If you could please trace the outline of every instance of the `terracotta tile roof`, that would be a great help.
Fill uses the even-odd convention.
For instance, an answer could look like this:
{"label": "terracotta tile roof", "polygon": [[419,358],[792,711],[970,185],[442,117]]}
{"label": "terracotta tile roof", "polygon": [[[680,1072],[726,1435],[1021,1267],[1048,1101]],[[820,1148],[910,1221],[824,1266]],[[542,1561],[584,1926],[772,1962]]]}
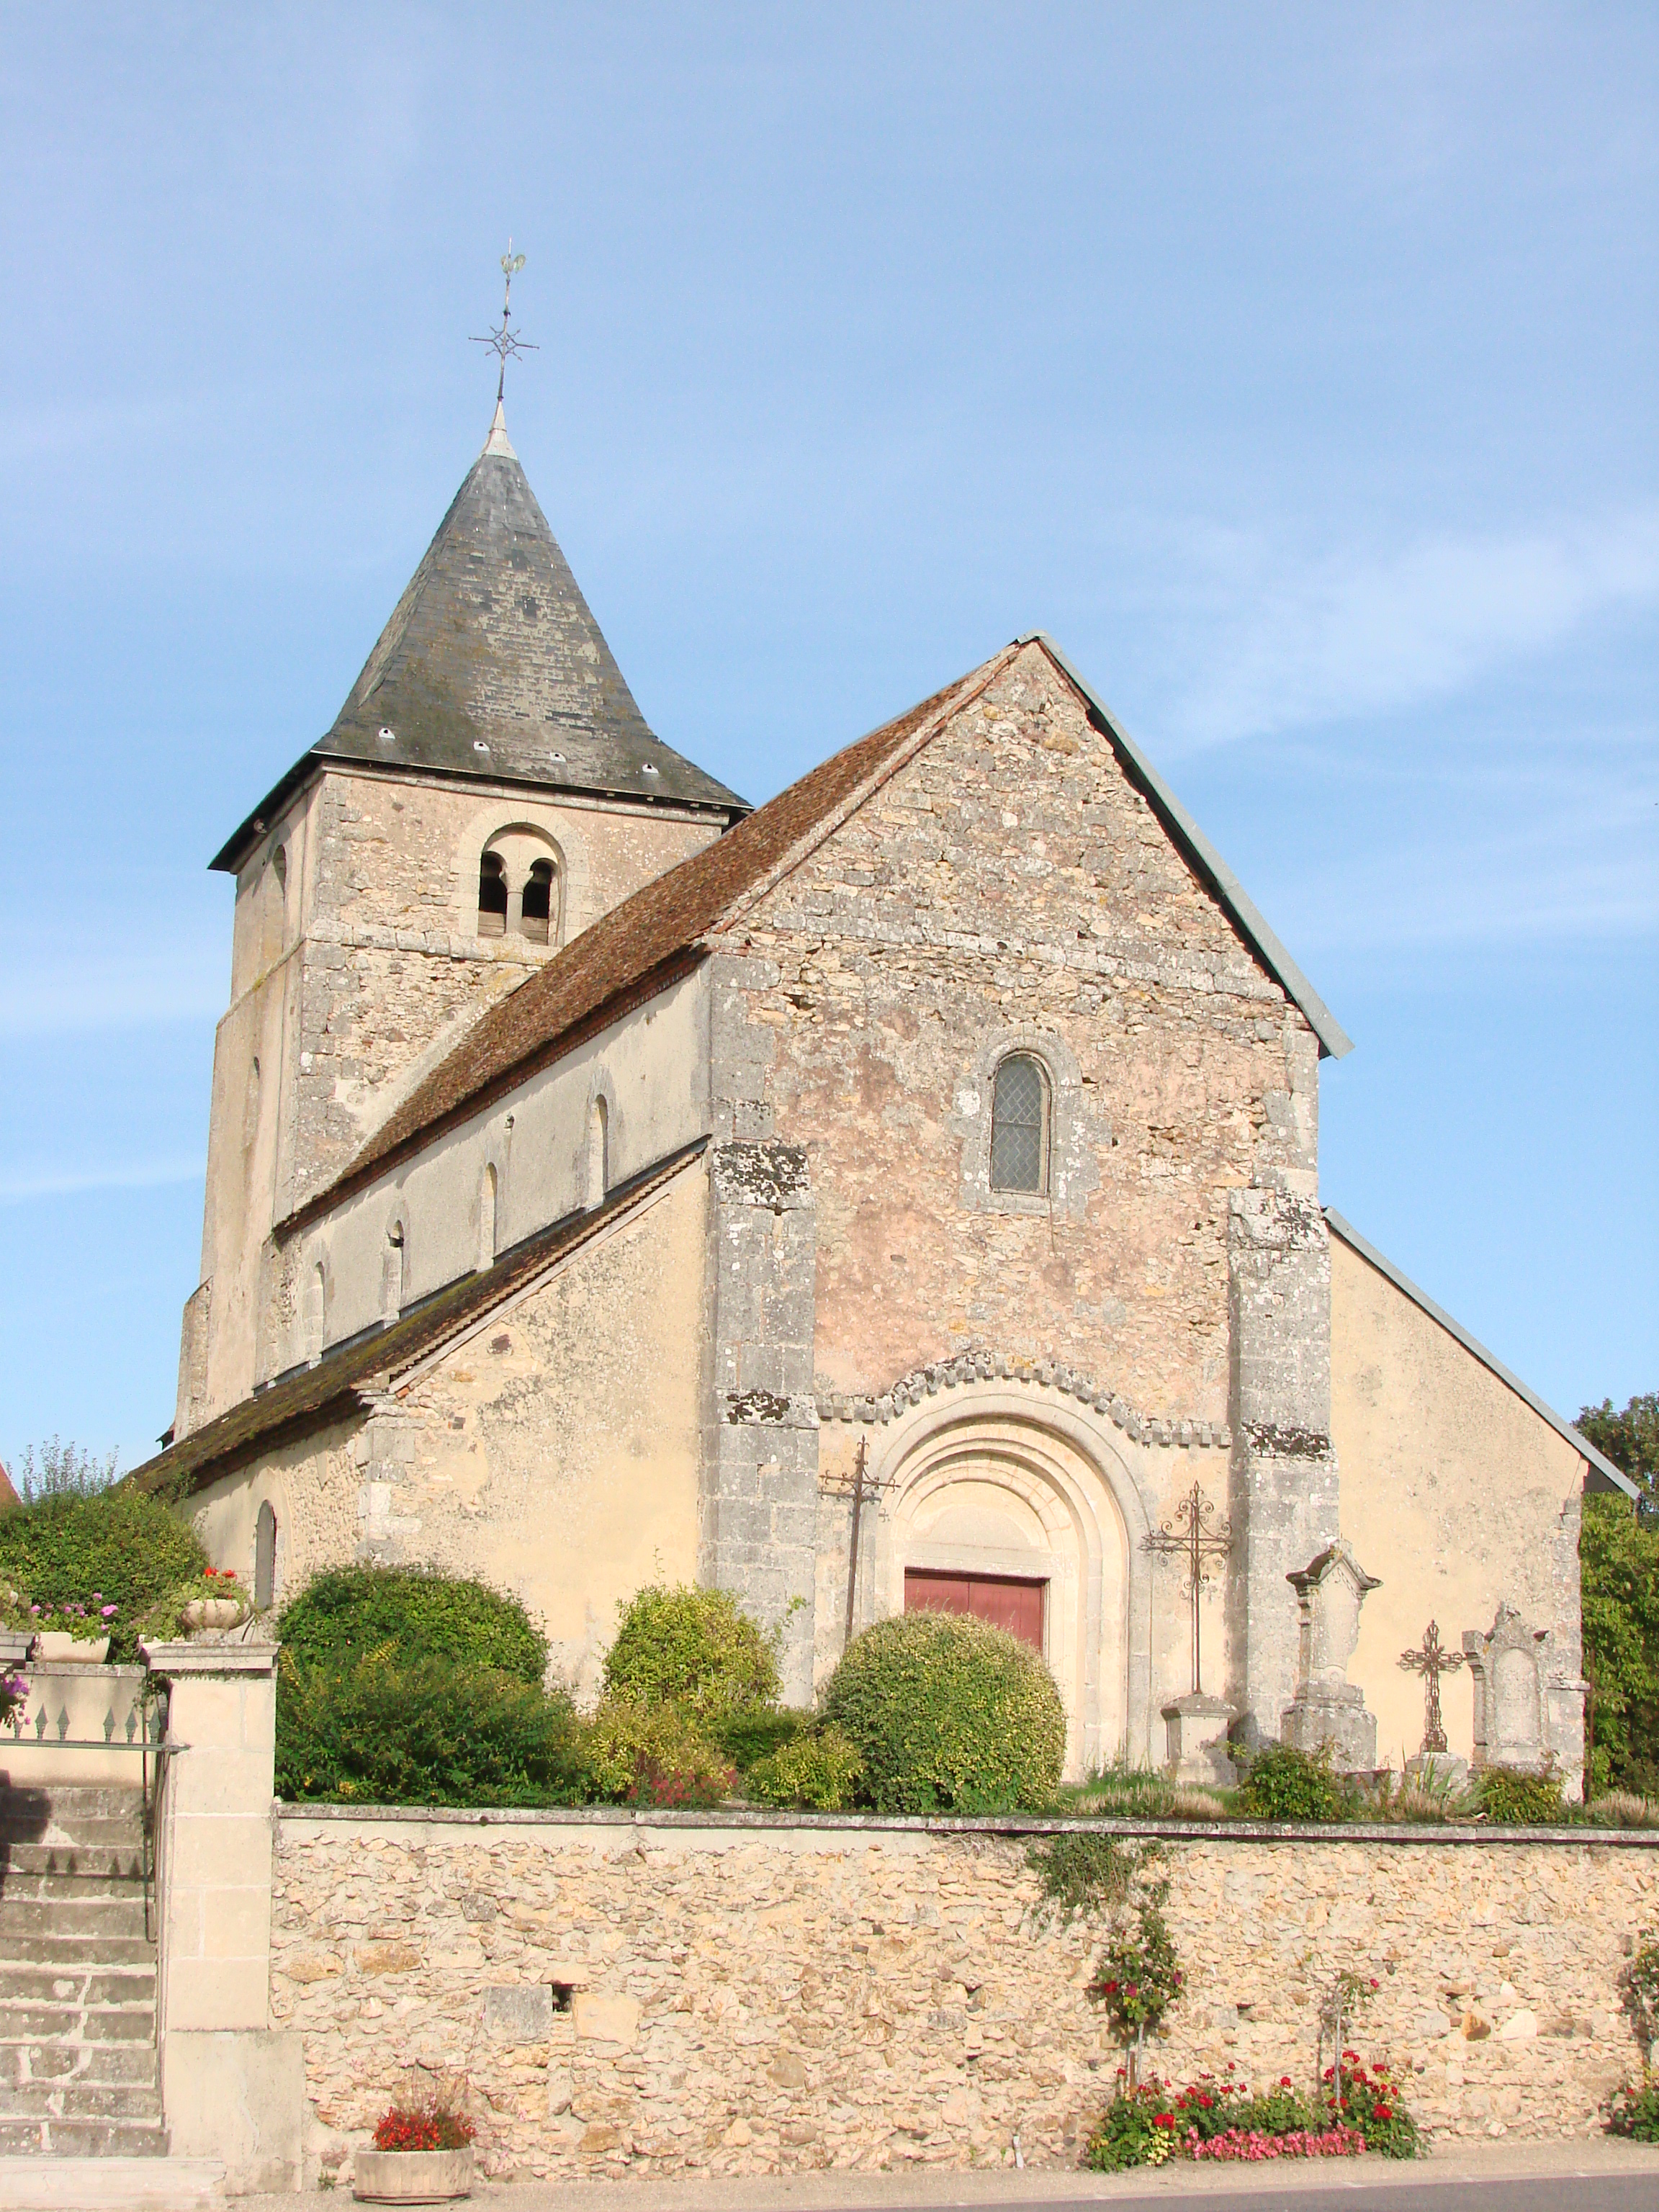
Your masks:
{"label": "terracotta tile roof", "polygon": [[131,1472],[125,1480],[140,1489],[175,1496],[191,1493],[246,1462],[282,1436],[300,1435],[361,1413],[428,1354],[647,1199],[704,1151],[701,1138],[614,1190],[601,1206],[550,1225],[498,1259],[491,1268],[462,1277],[389,1326],[367,1332],[337,1346],[316,1364],[286,1374]]}
{"label": "terracotta tile roof", "polygon": [[701,957],[700,943],[798,853],[829,832],[848,802],[892,764],[908,744],[984,687],[1012,654],[1012,647],[973,672],[835,755],[706,848],[647,884],[575,938],[563,951],[482,1016],[451,1055],[410,1093],[337,1179],[290,1214],[283,1227],[295,1227],[380,1172],[441,1127],[475,1111],[621,1013],[635,999],[653,994]]}

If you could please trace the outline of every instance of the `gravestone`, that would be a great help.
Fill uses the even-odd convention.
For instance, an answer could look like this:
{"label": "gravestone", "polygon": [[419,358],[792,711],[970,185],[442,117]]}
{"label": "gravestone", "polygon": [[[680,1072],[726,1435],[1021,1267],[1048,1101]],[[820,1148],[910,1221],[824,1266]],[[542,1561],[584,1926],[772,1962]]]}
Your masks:
{"label": "gravestone", "polygon": [[1364,1706],[1363,1689],[1347,1681],[1346,1668],[1358,1640],[1360,1610],[1366,1595],[1381,1584],[1360,1567],[1346,1540],[1340,1537],[1304,1568],[1286,1576],[1297,1595],[1299,1613],[1298,1679],[1295,1698],[1281,1716],[1281,1741],[1314,1755],[1327,1743],[1332,1747],[1332,1766],[1339,1772],[1370,1771],[1375,1768],[1376,1722]]}

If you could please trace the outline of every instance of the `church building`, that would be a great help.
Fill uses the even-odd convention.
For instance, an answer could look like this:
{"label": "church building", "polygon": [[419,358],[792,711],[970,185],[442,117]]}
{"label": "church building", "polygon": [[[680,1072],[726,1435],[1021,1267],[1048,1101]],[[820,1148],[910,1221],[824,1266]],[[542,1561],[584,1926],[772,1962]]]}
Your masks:
{"label": "church building", "polygon": [[356,1560],[424,1563],[510,1589],[549,1630],[556,1671],[591,1698],[621,1601],[656,1579],[722,1587],[778,1638],[787,1698],[804,1705],[860,1626],[918,1605],[981,1613],[1041,1648],[1066,1703],[1073,1778],[1120,1758],[1222,1780],[1230,1743],[1331,1741],[1342,1768],[1398,1767],[1425,1740],[1423,1650],[1445,1648],[1444,1726],[1451,1755],[1582,1771],[1583,1706],[1577,1544],[1582,1490],[1627,1480],[1320,1200],[1320,1066],[1350,1041],[1158,770],[1051,640],[1024,635],[754,809],[649,730],[533,496],[498,409],[489,435],[334,723],[233,834],[212,865],[236,879],[230,1002],[216,1033],[200,1286],[185,1306],[174,1431],[138,1479],[180,1499],[215,1560],[280,1605],[321,1567]]}

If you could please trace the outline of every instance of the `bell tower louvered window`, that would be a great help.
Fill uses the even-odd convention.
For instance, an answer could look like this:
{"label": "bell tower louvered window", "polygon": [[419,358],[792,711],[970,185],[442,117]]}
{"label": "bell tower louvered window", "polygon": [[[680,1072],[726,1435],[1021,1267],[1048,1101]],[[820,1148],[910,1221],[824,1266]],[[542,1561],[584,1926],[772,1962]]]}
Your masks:
{"label": "bell tower louvered window", "polygon": [[539,860],[532,865],[521,896],[521,933],[529,941],[544,945],[549,943],[554,878],[552,862]]}
{"label": "bell tower louvered window", "polygon": [[1048,1188],[1048,1083],[1042,1064],[1030,1054],[1014,1054],[1003,1060],[995,1073],[989,1182],[994,1191],[1042,1195]]}
{"label": "bell tower louvered window", "polygon": [[481,937],[495,937],[505,934],[507,909],[507,884],[503,862],[498,854],[486,851],[481,858],[478,894],[477,934]]}

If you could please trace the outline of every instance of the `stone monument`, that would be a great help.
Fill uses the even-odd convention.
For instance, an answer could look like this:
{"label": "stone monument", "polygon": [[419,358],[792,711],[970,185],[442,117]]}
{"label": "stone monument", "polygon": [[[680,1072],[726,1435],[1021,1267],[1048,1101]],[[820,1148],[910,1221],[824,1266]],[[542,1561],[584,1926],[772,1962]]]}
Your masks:
{"label": "stone monument", "polygon": [[1297,1595],[1299,1610],[1298,1678],[1295,1698],[1281,1716],[1282,1741],[1313,1755],[1328,1742],[1334,1770],[1342,1772],[1370,1771],[1375,1769],[1376,1722],[1364,1706],[1363,1689],[1346,1681],[1346,1668],[1357,1643],[1360,1610],[1366,1595],[1381,1584],[1361,1568],[1346,1540],[1340,1537],[1303,1569],[1286,1576]]}

